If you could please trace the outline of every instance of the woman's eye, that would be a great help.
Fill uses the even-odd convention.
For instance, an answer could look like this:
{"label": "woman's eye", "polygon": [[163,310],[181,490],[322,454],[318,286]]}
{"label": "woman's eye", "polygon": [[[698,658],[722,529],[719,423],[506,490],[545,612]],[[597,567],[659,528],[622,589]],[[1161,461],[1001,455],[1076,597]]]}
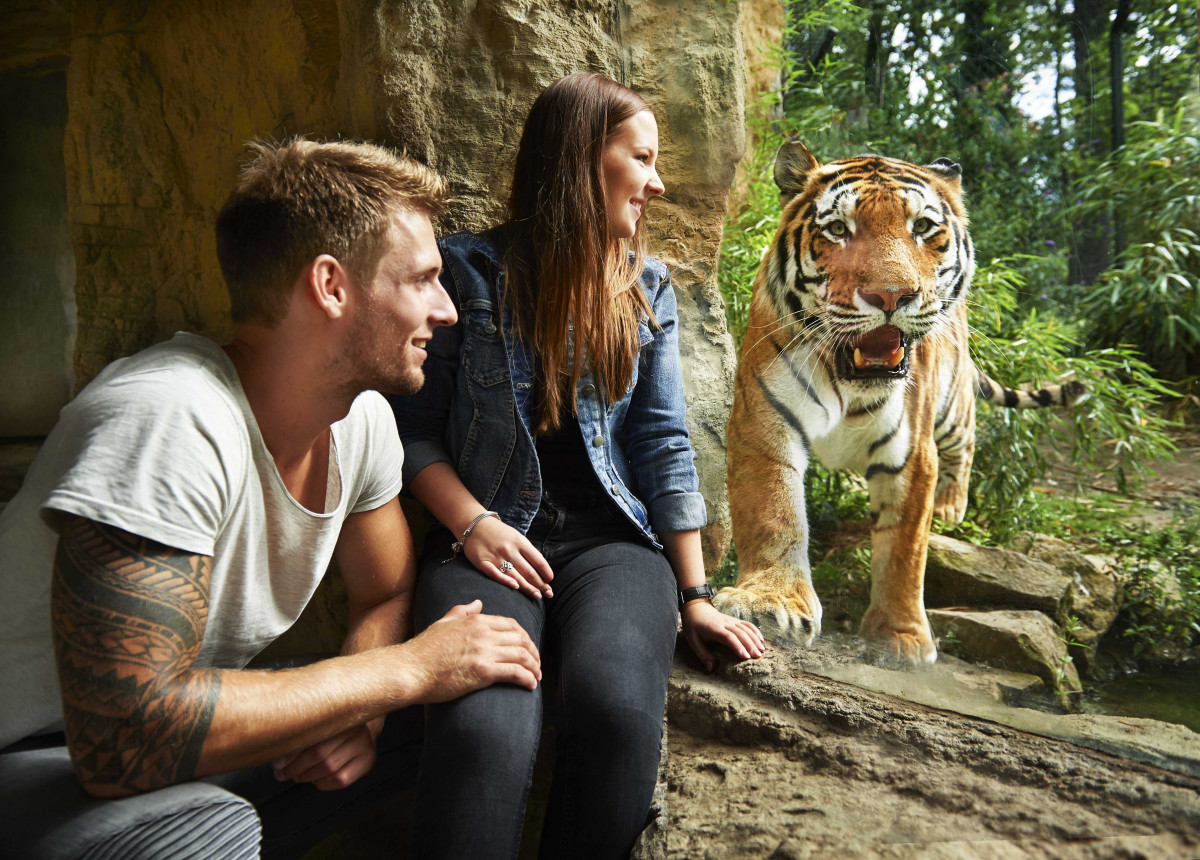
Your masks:
{"label": "woman's eye", "polygon": [[929,231],[933,226],[933,222],[928,218],[922,217],[914,220],[912,227],[913,231],[918,234],[923,234]]}
{"label": "woman's eye", "polygon": [[833,221],[826,226],[826,230],[832,235],[836,237],[841,237],[846,235],[847,231],[847,227],[845,223],[841,221]]}

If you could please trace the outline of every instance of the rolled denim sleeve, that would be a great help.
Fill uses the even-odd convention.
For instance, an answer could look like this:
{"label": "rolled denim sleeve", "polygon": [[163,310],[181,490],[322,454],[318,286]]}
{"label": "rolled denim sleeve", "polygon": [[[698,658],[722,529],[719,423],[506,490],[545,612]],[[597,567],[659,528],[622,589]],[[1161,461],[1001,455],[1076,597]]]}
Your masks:
{"label": "rolled denim sleeve", "polygon": [[454,325],[436,328],[427,347],[427,357],[424,365],[425,383],[417,393],[405,396],[391,395],[387,397],[395,417],[398,432],[404,447],[403,482],[407,488],[415,476],[426,467],[439,461],[454,464],[446,445],[449,414],[455,394],[463,333],[459,293],[449,266],[444,266],[440,281],[461,317]]}
{"label": "rolled denim sleeve", "polygon": [[632,394],[625,422],[625,452],[638,484],[639,494],[647,507],[651,526],[657,531],[666,532],[696,529],[707,524],[706,506],[701,494],[686,422],[686,406],[679,358],[677,305],[669,273],[661,263],[649,259],[643,277],[658,326],[651,328],[652,339],[640,350],[638,380]]}

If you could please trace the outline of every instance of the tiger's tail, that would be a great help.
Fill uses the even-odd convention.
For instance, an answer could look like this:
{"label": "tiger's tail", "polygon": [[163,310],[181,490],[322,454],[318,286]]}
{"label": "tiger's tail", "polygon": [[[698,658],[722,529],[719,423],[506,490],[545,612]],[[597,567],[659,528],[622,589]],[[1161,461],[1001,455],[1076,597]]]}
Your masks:
{"label": "tiger's tail", "polygon": [[977,397],[993,405],[1021,409],[1076,405],[1087,398],[1087,390],[1082,383],[1074,380],[1058,385],[1048,386],[1036,391],[1028,391],[1009,388],[995,381],[977,368]]}

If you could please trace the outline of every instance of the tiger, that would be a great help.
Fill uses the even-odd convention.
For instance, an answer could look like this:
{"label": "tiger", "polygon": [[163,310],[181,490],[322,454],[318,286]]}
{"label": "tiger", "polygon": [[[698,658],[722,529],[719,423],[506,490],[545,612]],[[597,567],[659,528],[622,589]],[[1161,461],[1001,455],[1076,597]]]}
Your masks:
{"label": "tiger", "polygon": [[813,455],[828,468],[852,470],[864,475],[869,491],[872,543],[870,602],[858,630],[913,665],[934,662],[938,654],[923,602],[923,581],[932,517],[955,524],[964,520],[975,441],[975,399],[1016,408],[1074,404],[1085,396],[1083,385],[1074,381],[1030,392],[1006,388],[976,368],[969,354],[966,299],[974,271],[974,252],[964,205],[961,167],[945,157],[923,166],[874,154],[822,164],[800,141],[782,145],[773,166],[783,205],[780,226],[763,259],[754,284],[727,428],[727,460],[732,536],[740,567],[735,586],[720,589],[712,602],[725,613],[758,623],[773,635],[808,647],[821,630],[822,606],[812,584],[803,478]]}

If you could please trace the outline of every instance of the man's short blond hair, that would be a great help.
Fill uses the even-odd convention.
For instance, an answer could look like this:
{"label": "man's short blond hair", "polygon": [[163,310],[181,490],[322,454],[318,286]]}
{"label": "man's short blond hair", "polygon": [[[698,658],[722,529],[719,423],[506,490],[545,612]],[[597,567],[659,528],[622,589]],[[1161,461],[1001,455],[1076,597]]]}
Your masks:
{"label": "man's short blond hair", "polygon": [[398,211],[416,211],[435,217],[445,204],[445,183],[435,171],[385,147],[363,142],[320,142],[299,138],[282,143],[254,142],[249,146],[254,158],[242,169],[237,187],[222,208],[216,226],[218,259],[231,297],[231,309],[234,322],[252,320],[273,326],[285,316],[296,277],[321,253],[333,256],[364,285],[374,279],[392,216]]}

